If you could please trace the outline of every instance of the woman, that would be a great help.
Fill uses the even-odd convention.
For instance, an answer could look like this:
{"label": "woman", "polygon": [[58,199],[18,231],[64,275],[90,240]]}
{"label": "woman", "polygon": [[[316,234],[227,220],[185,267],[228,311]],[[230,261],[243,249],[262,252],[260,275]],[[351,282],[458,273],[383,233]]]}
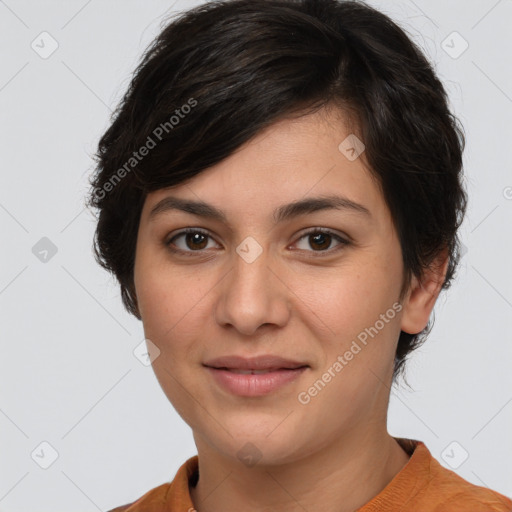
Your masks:
{"label": "woman", "polygon": [[448,108],[445,90],[423,55],[391,19],[362,3],[330,0],[230,0],[211,2],[184,13],[165,28],[146,53],[108,131],[101,138],[90,202],[99,212],[95,246],[99,262],[119,278],[124,306],[143,322],[149,358],[165,395],[192,429],[198,454],[184,463],[171,483],[162,485],[115,511],[339,511],[511,511],[512,501],[501,494],[469,483],[438,464],[422,441],[392,438],[386,427],[390,385],[403,369],[407,355],[425,339],[432,310],[440,291],[450,285],[459,258],[457,233],[467,201],[461,182],[464,134]]}

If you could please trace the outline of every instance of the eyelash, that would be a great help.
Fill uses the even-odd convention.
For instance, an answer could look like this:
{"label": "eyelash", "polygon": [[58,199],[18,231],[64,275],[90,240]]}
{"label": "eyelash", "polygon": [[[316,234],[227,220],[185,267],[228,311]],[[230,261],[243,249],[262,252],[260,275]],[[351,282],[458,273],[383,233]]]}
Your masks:
{"label": "eyelash", "polygon": [[[332,231],[324,228],[313,228],[301,235],[297,242],[310,235],[315,234],[325,234],[330,236],[337,240],[340,244],[337,248],[321,251],[305,251],[318,254],[318,256],[308,256],[314,258],[329,254],[329,255],[342,249],[351,243],[348,240],[344,238]],[[210,238],[212,238],[209,233],[199,228],[187,228],[180,231],[164,244],[172,253],[181,254],[190,257],[196,255],[194,254],[204,252],[204,250],[190,251],[192,250],[186,251],[172,247],[172,242],[181,236],[192,233],[198,233]]]}

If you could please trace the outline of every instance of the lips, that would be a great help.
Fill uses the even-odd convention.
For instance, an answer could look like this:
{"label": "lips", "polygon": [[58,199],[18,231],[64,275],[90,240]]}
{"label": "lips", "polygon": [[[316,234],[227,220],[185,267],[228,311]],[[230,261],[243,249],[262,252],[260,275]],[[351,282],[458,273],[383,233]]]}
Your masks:
{"label": "lips", "polygon": [[268,373],[274,371],[286,369],[292,370],[309,366],[305,363],[272,355],[264,355],[256,357],[246,358],[239,356],[227,356],[221,357],[207,361],[204,365],[211,368],[228,370],[237,373],[253,374],[264,373]]}
{"label": "lips", "polygon": [[[219,369],[223,369],[229,371],[233,373],[242,374],[253,375],[257,375],[264,374],[276,371],[280,369],[282,369],[280,368],[275,368],[264,370],[253,370],[255,369],[245,370],[233,368],[217,368]],[[289,369],[287,368],[282,368],[284,370]]]}
{"label": "lips", "polygon": [[271,355],[265,355],[257,357],[247,358],[236,356],[226,356],[207,361],[204,365],[214,380],[221,388],[230,393],[242,397],[259,397],[273,393],[290,385],[299,378],[309,366],[301,362]]}

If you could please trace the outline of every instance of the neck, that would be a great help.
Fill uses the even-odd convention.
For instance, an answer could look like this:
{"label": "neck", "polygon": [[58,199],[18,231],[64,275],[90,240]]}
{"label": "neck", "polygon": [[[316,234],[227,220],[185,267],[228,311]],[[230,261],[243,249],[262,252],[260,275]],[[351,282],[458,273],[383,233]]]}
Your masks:
{"label": "neck", "polygon": [[245,467],[238,460],[222,457],[208,445],[196,439],[199,458],[199,479],[196,487],[191,489],[192,500],[198,512],[218,512],[228,510],[243,510],[247,512],[268,512],[276,510],[287,512],[302,510],[318,510],[320,502],[323,512],[353,512],[368,502],[385,487],[409,460],[409,456],[384,429],[380,436],[356,432],[314,453],[286,464]]}

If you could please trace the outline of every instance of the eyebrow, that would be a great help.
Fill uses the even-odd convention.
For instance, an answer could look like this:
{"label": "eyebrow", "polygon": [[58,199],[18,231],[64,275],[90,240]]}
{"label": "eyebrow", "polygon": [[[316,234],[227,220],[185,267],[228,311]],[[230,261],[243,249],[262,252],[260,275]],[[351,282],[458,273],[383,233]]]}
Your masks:
{"label": "eyebrow", "polygon": [[[273,213],[273,217],[276,224],[299,216],[324,210],[343,210],[366,215],[371,217],[371,213],[366,207],[343,196],[331,195],[303,199],[278,207]],[[150,212],[149,219],[151,220],[160,214],[168,211],[175,210],[181,211],[205,218],[208,218],[222,222],[227,223],[227,219],[224,212],[209,204],[204,202],[168,196],[157,203]]]}

